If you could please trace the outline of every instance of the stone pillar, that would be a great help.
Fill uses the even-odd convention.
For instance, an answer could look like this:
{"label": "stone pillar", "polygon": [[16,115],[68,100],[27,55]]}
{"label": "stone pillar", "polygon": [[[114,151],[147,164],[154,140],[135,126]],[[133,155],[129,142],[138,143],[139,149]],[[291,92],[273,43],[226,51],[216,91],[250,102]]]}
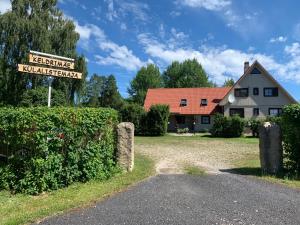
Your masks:
{"label": "stone pillar", "polygon": [[283,155],[282,140],[280,126],[274,123],[266,122],[259,128],[259,140],[260,156],[260,160],[262,172],[264,174],[276,174],[282,170],[283,166]]}
{"label": "stone pillar", "polygon": [[118,162],[121,167],[122,168],[127,171],[132,171],[134,164],[134,123],[124,122],[118,125],[117,128],[118,141],[117,146],[118,151],[117,152],[117,158]]}

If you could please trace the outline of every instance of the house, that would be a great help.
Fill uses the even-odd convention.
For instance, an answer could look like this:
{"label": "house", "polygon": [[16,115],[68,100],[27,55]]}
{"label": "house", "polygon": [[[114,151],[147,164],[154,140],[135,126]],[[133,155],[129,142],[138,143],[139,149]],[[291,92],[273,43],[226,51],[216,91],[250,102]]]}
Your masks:
{"label": "house", "polygon": [[177,128],[188,128],[192,131],[200,131],[209,130],[213,124],[213,115],[218,112],[228,116],[237,114],[244,118],[264,118],[267,116],[275,116],[280,114],[284,106],[289,104],[296,103],[295,99],[274,79],[257,60],[250,66],[248,61],[244,63],[244,73],[236,83],[230,88],[167,88],[149,89],[146,96],[144,107],[147,111],[153,104],[166,104],[170,106],[169,131],[176,131]]}

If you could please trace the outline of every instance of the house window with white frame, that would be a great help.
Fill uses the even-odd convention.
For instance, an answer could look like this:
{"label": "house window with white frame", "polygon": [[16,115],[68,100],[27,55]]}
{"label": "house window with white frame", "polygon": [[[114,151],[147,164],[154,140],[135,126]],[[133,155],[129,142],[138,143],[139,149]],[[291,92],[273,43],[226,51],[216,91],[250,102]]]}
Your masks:
{"label": "house window with white frame", "polygon": [[280,108],[269,108],[269,115],[272,116],[278,116],[282,114],[282,109]]}

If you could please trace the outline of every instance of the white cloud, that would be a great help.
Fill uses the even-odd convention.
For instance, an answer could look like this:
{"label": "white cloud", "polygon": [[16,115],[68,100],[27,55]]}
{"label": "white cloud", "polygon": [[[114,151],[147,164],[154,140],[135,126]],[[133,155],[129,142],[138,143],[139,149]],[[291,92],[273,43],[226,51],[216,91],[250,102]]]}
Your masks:
{"label": "white cloud", "polygon": [[142,62],[138,57],[134,55],[132,51],[125,46],[121,46],[115,43],[108,39],[103,30],[97,26],[93,24],[87,24],[81,25],[78,21],[73,18],[69,16],[64,16],[73,21],[75,25],[75,29],[80,35],[80,39],[79,43],[81,47],[90,52],[95,51],[102,51],[104,55],[100,55],[98,52],[95,56],[97,63],[103,65],[117,65],[130,71],[135,71],[149,62]]}
{"label": "white cloud", "polygon": [[105,0],[106,3],[107,1],[108,6],[108,10],[106,15],[108,20],[112,21],[116,18],[118,18],[117,12],[114,7],[114,1],[112,0]]}
{"label": "white cloud", "polygon": [[133,16],[134,19],[145,22],[149,20],[149,16],[147,12],[149,8],[148,4],[139,2],[140,1],[128,0],[104,0],[107,4],[107,11],[106,16],[109,21],[116,21],[114,20],[120,21],[124,19],[124,18],[128,18],[129,15]]}
{"label": "white cloud", "polygon": [[295,25],[293,32],[293,36],[296,40],[300,41],[300,23],[299,23]]}
{"label": "white cloud", "polygon": [[[215,15],[220,17],[228,27],[240,34],[243,38],[247,39],[251,36],[255,36],[259,35],[263,32],[265,32],[265,27],[264,20],[260,17],[261,13],[257,11],[250,10],[245,12],[240,9],[238,10],[232,6],[232,0],[175,0],[175,4],[180,6],[181,5],[193,8],[202,8],[213,12]],[[248,33],[250,29],[252,32]]]}
{"label": "white cloud", "polygon": [[281,36],[277,37],[275,37],[270,39],[270,43],[282,42],[286,42],[287,41],[287,37]]}
{"label": "white cloud", "polygon": [[177,11],[171,11],[170,14],[171,17],[177,17],[181,15],[181,12]]}
{"label": "white cloud", "polygon": [[149,20],[149,16],[147,12],[149,9],[149,8],[148,4],[139,2],[137,1],[127,1],[121,0],[123,1],[119,1],[120,13],[123,14],[124,17],[126,17],[126,15],[131,14],[133,15],[135,19],[142,21],[144,21],[144,22]]}
{"label": "white cloud", "polygon": [[300,56],[300,44],[297,42],[296,42],[291,45],[290,46],[286,46],[285,49],[284,49],[287,54],[293,56],[293,57]]}
{"label": "white cloud", "polygon": [[139,41],[144,47],[145,52],[158,61],[158,64],[168,65],[173,61],[179,61],[181,62],[187,59],[197,59],[204,67],[212,79],[214,81],[218,84],[222,84],[227,77],[239,78],[243,72],[243,61],[250,61],[259,60],[266,69],[270,71],[278,78],[282,80],[288,80],[300,83],[300,44],[295,44],[286,50],[287,53],[293,53],[289,63],[285,64],[278,63],[272,56],[259,53],[248,53],[238,50],[225,47],[219,47],[203,46],[198,50],[191,48],[180,47],[175,49],[170,49],[167,45],[152,38],[147,34],[140,34],[138,37]]}
{"label": "white cloud", "polygon": [[121,23],[120,28],[122,28],[120,29],[124,31],[127,30],[127,25],[125,23]]}
{"label": "white cloud", "polygon": [[135,71],[142,67],[145,63],[141,61],[138,57],[135,56],[131,50],[130,50],[125,46],[120,46],[115,43],[108,41],[107,42],[103,42],[99,43],[100,48],[104,51],[108,53],[108,56],[104,57],[99,55],[96,55],[97,63],[101,64],[102,65],[117,65],[121,67],[131,71]]}
{"label": "white cloud", "polygon": [[230,0],[177,0],[176,3],[179,4],[184,5],[195,8],[203,8],[208,10],[217,11],[221,10],[227,6],[228,6],[232,3],[231,2]]}
{"label": "white cloud", "polygon": [[10,10],[11,10],[11,4],[10,0],[1,0],[0,9],[0,14],[2,14]]}

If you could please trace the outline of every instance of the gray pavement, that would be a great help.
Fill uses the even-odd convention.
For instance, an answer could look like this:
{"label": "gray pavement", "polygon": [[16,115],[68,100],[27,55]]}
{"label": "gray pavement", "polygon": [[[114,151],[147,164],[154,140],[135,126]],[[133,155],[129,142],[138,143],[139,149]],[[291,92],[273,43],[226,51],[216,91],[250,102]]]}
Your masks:
{"label": "gray pavement", "polygon": [[131,188],[126,192],[118,194],[87,209],[79,209],[63,215],[46,219],[42,224],[61,225],[75,225],[79,224],[94,225],[140,225],[144,224],[171,225],[194,225],[198,224],[209,225],[239,225],[243,224],[252,225],[271,225],[275,224],[300,225],[300,191],[287,188],[279,185],[273,184],[257,179],[240,175],[228,174],[220,174],[218,175],[195,176],[187,175],[160,175],[151,178]]}

